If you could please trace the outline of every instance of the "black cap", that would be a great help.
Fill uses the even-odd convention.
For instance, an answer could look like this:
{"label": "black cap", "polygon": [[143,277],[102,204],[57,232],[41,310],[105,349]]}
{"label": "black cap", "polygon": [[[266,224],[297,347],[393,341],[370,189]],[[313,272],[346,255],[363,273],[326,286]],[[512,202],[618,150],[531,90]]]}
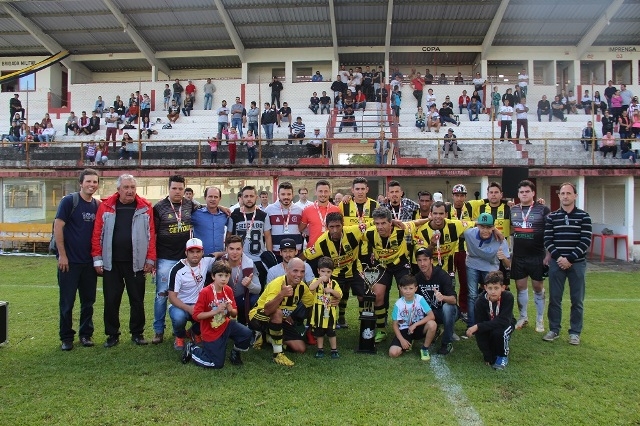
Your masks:
{"label": "black cap", "polygon": [[296,243],[293,239],[289,238],[286,238],[282,240],[280,244],[280,250],[285,249],[291,248],[293,249],[297,249]]}

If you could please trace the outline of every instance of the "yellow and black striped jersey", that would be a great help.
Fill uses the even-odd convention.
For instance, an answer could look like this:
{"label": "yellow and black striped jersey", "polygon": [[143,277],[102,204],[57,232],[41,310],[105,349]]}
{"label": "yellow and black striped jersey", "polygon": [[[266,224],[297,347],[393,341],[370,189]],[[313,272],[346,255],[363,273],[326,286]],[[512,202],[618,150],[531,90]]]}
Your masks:
{"label": "yellow and black striped jersey", "polygon": [[[494,218],[495,226],[506,238],[511,234],[511,209],[505,202],[496,207],[492,207],[486,199],[484,200],[476,200],[483,202],[478,205],[478,210],[477,212],[478,216],[483,213],[488,213]],[[477,220],[477,216],[473,216],[473,220]]]}
{"label": "yellow and black striped jersey", "polygon": [[362,266],[359,259],[359,248],[363,233],[359,225],[352,225],[350,226],[344,226],[341,240],[338,243],[330,239],[328,231],[325,231],[316,241],[314,245],[305,249],[304,254],[305,258],[309,260],[315,259],[324,256],[328,256],[333,260],[335,267],[332,276],[335,278],[350,278],[362,271]]}
{"label": "yellow and black striped jersey", "polygon": [[[460,238],[465,230],[475,225],[473,221],[463,221],[445,219],[444,228],[440,230],[440,243],[433,248],[433,256],[432,261],[433,265],[440,265],[446,271],[450,273],[454,271],[454,255],[458,250]],[[411,262],[415,263],[415,253],[418,249],[429,247],[434,230],[431,226],[431,221],[419,227],[414,234],[414,250]]]}
{"label": "yellow and black striped jersey", "polygon": [[[478,209],[480,204],[474,202],[482,200],[473,200],[471,201],[465,201],[460,209],[455,208],[453,204],[449,205],[447,209],[447,214],[446,218],[451,220],[466,221],[470,221],[479,216]],[[459,235],[459,242],[458,246],[457,251],[465,251],[464,237]]]}
{"label": "yellow and black striped jersey", "polygon": [[413,235],[416,229],[414,222],[405,222],[406,228],[405,230],[393,227],[391,234],[388,238],[382,238],[374,226],[370,226],[366,231],[361,246],[361,251],[363,258],[366,256],[379,263],[384,267],[402,264],[409,263],[411,255],[408,250],[407,242],[405,237]]}
{"label": "yellow and black striped jersey", "polygon": [[[309,289],[306,283],[300,282],[293,290],[293,296],[285,297],[280,304],[279,307],[283,312],[283,317],[288,317],[296,308],[300,300],[303,303],[305,307],[309,308],[314,304],[315,298]],[[249,318],[252,319],[259,311],[263,310],[266,304],[277,297],[286,281],[286,275],[283,275],[268,283],[258,300],[256,306],[249,312]]]}
{"label": "yellow and black striped jersey", "polygon": [[378,207],[378,202],[368,197],[365,202],[361,204],[356,203],[353,199],[348,203],[339,203],[339,208],[344,217],[344,224],[345,226],[363,223],[368,227],[373,224],[372,212]]}

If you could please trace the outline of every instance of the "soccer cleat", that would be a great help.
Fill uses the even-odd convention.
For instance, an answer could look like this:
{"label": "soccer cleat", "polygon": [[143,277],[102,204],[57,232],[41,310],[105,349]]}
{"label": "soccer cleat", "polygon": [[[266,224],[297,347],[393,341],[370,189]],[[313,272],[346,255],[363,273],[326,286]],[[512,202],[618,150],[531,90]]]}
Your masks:
{"label": "soccer cleat", "polygon": [[106,348],[110,348],[118,344],[119,342],[119,336],[117,335],[109,335],[106,341],[103,346]]}
{"label": "soccer cleat", "polygon": [[279,365],[287,366],[289,367],[294,366],[294,362],[289,359],[283,352],[276,354],[277,355],[273,357],[274,362]]}
{"label": "soccer cleat", "polygon": [[519,330],[528,325],[528,318],[521,318],[516,322],[515,329],[518,330]]}
{"label": "soccer cleat", "polygon": [[162,333],[156,333],[151,342],[153,344],[159,344],[163,342],[163,338],[164,334]]}
{"label": "soccer cleat", "polygon": [[383,331],[378,331],[377,333],[376,331],[375,340],[374,338],[375,343],[379,343],[386,339],[387,334]]}
{"label": "soccer cleat", "polygon": [[495,363],[492,365],[493,369],[498,370],[504,370],[506,367],[508,363],[508,359],[505,355],[504,357],[498,356],[496,359]]}
{"label": "soccer cleat", "polygon": [[421,348],[420,353],[420,357],[422,361],[429,361],[430,359],[430,354],[428,349]]}
{"label": "soccer cleat", "polygon": [[340,357],[340,356],[337,350],[332,350],[331,353],[331,359],[336,360],[334,359],[339,359]]}
{"label": "soccer cleat", "polygon": [[313,334],[313,333],[310,326],[306,331],[305,336],[306,334],[307,343],[312,346],[315,345],[316,345],[317,341],[316,337]]}
{"label": "soccer cleat", "polygon": [[336,329],[348,329],[348,327],[349,327],[344,318],[339,318],[337,323],[336,325]]}
{"label": "soccer cleat", "polygon": [[558,333],[555,332],[550,330],[550,331],[545,334],[542,338],[545,341],[551,342],[555,340],[559,337]]}
{"label": "soccer cleat", "polygon": [[544,331],[544,321],[542,320],[537,320],[536,322],[535,331],[539,333],[545,332]]}
{"label": "soccer cleat", "polygon": [[240,351],[236,350],[237,349],[232,349],[230,354],[229,359],[232,365],[237,365],[235,366],[243,365],[243,363],[241,359]]}
{"label": "soccer cleat", "polygon": [[324,358],[324,350],[317,350],[316,355],[315,353],[315,358],[318,359]]}
{"label": "soccer cleat", "polygon": [[450,354],[453,350],[453,346],[452,343],[447,343],[446,345],[442,345],[438,351],[437,353],[440,355],[446,355]]}
{"label": "soccer cleat", "polygon": [[184,348],[185,343],[185,339],[184,338],[176,337],[173,345],[174,349],[178,351],[182,351]]}
{"label": "soccer cleat", "polygon": [[192,356],[193,344],[190,342],[188,342],[184,345],[181,357],[181,363],[186,364],[191,360]]}
{"label": "soccer cleat", "polygon": [[570,334],[569,337],[569,344],[574,345],[579,345],[580,343],[580,336],[576,334]]}

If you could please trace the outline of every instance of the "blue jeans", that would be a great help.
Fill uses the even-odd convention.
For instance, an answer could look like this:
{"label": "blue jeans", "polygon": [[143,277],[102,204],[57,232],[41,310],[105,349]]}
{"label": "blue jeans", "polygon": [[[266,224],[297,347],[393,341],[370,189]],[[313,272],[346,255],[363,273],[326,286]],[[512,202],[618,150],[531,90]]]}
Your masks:
{"label": "blue jeans", "polygon": [[234,343],[234,347],[241,351],[247,351],[249,347],[251,338],[253,334],[249,328],[236,321],[229,321],[225,330],[221,336],[213,342],[205,341],[193,348],[192,362],[202,367],[209,368],[222,368],[224,365],[226,352],[227,342],[230,337]]}
{"label": "blue jeans", "polygon": [[388,152],[384,154],[380,153],[376,153],[376,164],[378,165],[387,164],[388,158]]}
{"label": "blue jeans", "polygon": [[208,93],[204,95],[204,109],[207,110],[211,110],[212,108],[212,101],[213,97],[212,94],[208,94]]}
{"label": "blue jeans", "polygon": [[585,283],[586,261],[574,263],[568,270],[562,270],[553,259],[549,264],[549,303],[548,310],[549,330],[559,333],[561,328],[562,304],[565,282],[568,278],[571,303],[569,334],[580,334],[583,327],[583,304],[585,293]]}
{"label": "blue jeans", "polygon": [[182,97],[181,93],[174,92],[173,97],[174,100],[176,100],[176,104],[179,106],[180,105],[182,105]]}
{"label": "blue jeans", "polygon": [[[191,315],[186,311],[170,304],[168,309],[170,318],[172,323],[173,335],[179,338],[184,338],[186,335],[186,325],[188,321],[195,322]],[[192,304],[188,304],[189,306],[193,306]]]}
{"label": "blue jeans", "polygon": [[154,317],[153,328],[155,333],[163,333],[165,328],[165,321],[167,308],[167,304],[169,284],[169,277],[171,269],[179,260],[163,259],[157,259],[155,283],[156,287],[156,293],[154,305]]}
{"label": "blue jeans", "polygon": [[270,143],[272,142],[273,138],[273,128],[274,124],[272,123],[267,123],[269,124],[264,124],[262,125],[264,130],[265,135],[265,139]]}
{"label": "blue jeans", "polygon": [[[223,130],[227,128],[228,124],[229,123],[223,122],[218,122],[218,126],[217,139],[220,141],[222,138],[222,134]],[[227,141],[228,139],[228,134],[226,137]]]}
{"label": "blue jeans", "polygon": [[243,138],[242,118],[232,118],[231,121],[231,126],[236,128],[240,138]]}
{"label": "blue jeans", "polygon": [[468,109],[469,120],[471,121],[475,120],[473,118],[474,113],[477,120],[479,117],[479,111],[483,110],[482,109],[482,106],[479,102],[476,106],[476,111],[474,112],[469,106],[472,104],[469,104]]}
{"label": "blue jeans", "polygon": [[254,145],[253,147],[249,147],[247,148],[247,152],[248,160],[249,164],[253,164],[254,159],[255,159],[256,152],[256,148]]}
{"label": "blue jeans", "polygon": [[329,115],[330,111],[330,104],[321,104],[320,110],[321,114],[323,114],[325,110]]}
{"label": "blue jeans", "polygon": [[622,159],[627,159],[632,158],[635,165],[636,161],[636,157],[635,152],[631,151],[628,151],[620,154]]}
{"label": "blue jeans", "polygon": [[467,325],[469,327],[475,325],[475,303],[477,298],[478,292],[478,284],[481,278],[483,282],[489,271],[482,271],[472,268],[466,267],[467,275],[468,299],[467,306],[467,312],[468,316]]}
{"label": "blue jeans", "polygon": [[60,293],[59,297],[60,319],[60,326],[59,335],[61,341],[70,340],[74,339],[75,334],[72,317],[73,309],[77,293],[79,294],[80,302],[80,310],[79,337],[92,337],[94,331],[93,316],[93,307],[96,300],[97,274],[92,264],[69,264],[69,269],[66,273],[58,270],[58,282]]}
{"label": "blue jeans", "polygon": [[253,132],[253,136],[257,138],[258,136],[258,122],[248,122],[247,125],[247,130],[252,130]]}
{"label": "blue jeans", "polygon": [[454,330],[454,324],[457,319],[458,315],[458,309],[457,305],[453,305],[444,303],[441,308],[433,309],[437,325],[438,324],[444,324],[444,331],[442,337],[442,346],[452,342],[452,338]]}

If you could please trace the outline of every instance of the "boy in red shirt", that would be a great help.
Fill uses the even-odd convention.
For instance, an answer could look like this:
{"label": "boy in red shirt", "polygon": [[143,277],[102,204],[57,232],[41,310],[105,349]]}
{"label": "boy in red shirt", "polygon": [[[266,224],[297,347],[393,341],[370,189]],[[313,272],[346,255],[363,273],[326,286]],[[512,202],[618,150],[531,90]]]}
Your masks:
{"label": "boy in red shirt", "polygon": [[237,317],[237,308],[233,293],[233,289],[227,285],[231,274],[231,267],[227,261],[221,260],[214,263],[211,273],[214,282],[203,288],[199,294],[198,299],[194,307],[193,315],[200,323],[202,343],[196,346],[189,342],[185,346],[181,362],[186,363],[191,360],[197,365],[208,368],[220,368],[224,366],[226,348],[228,337],[235,342],[229,358],[232,365],[242,365],[240,353],[248,350],[252,333],[249,328],[231,319]]}

